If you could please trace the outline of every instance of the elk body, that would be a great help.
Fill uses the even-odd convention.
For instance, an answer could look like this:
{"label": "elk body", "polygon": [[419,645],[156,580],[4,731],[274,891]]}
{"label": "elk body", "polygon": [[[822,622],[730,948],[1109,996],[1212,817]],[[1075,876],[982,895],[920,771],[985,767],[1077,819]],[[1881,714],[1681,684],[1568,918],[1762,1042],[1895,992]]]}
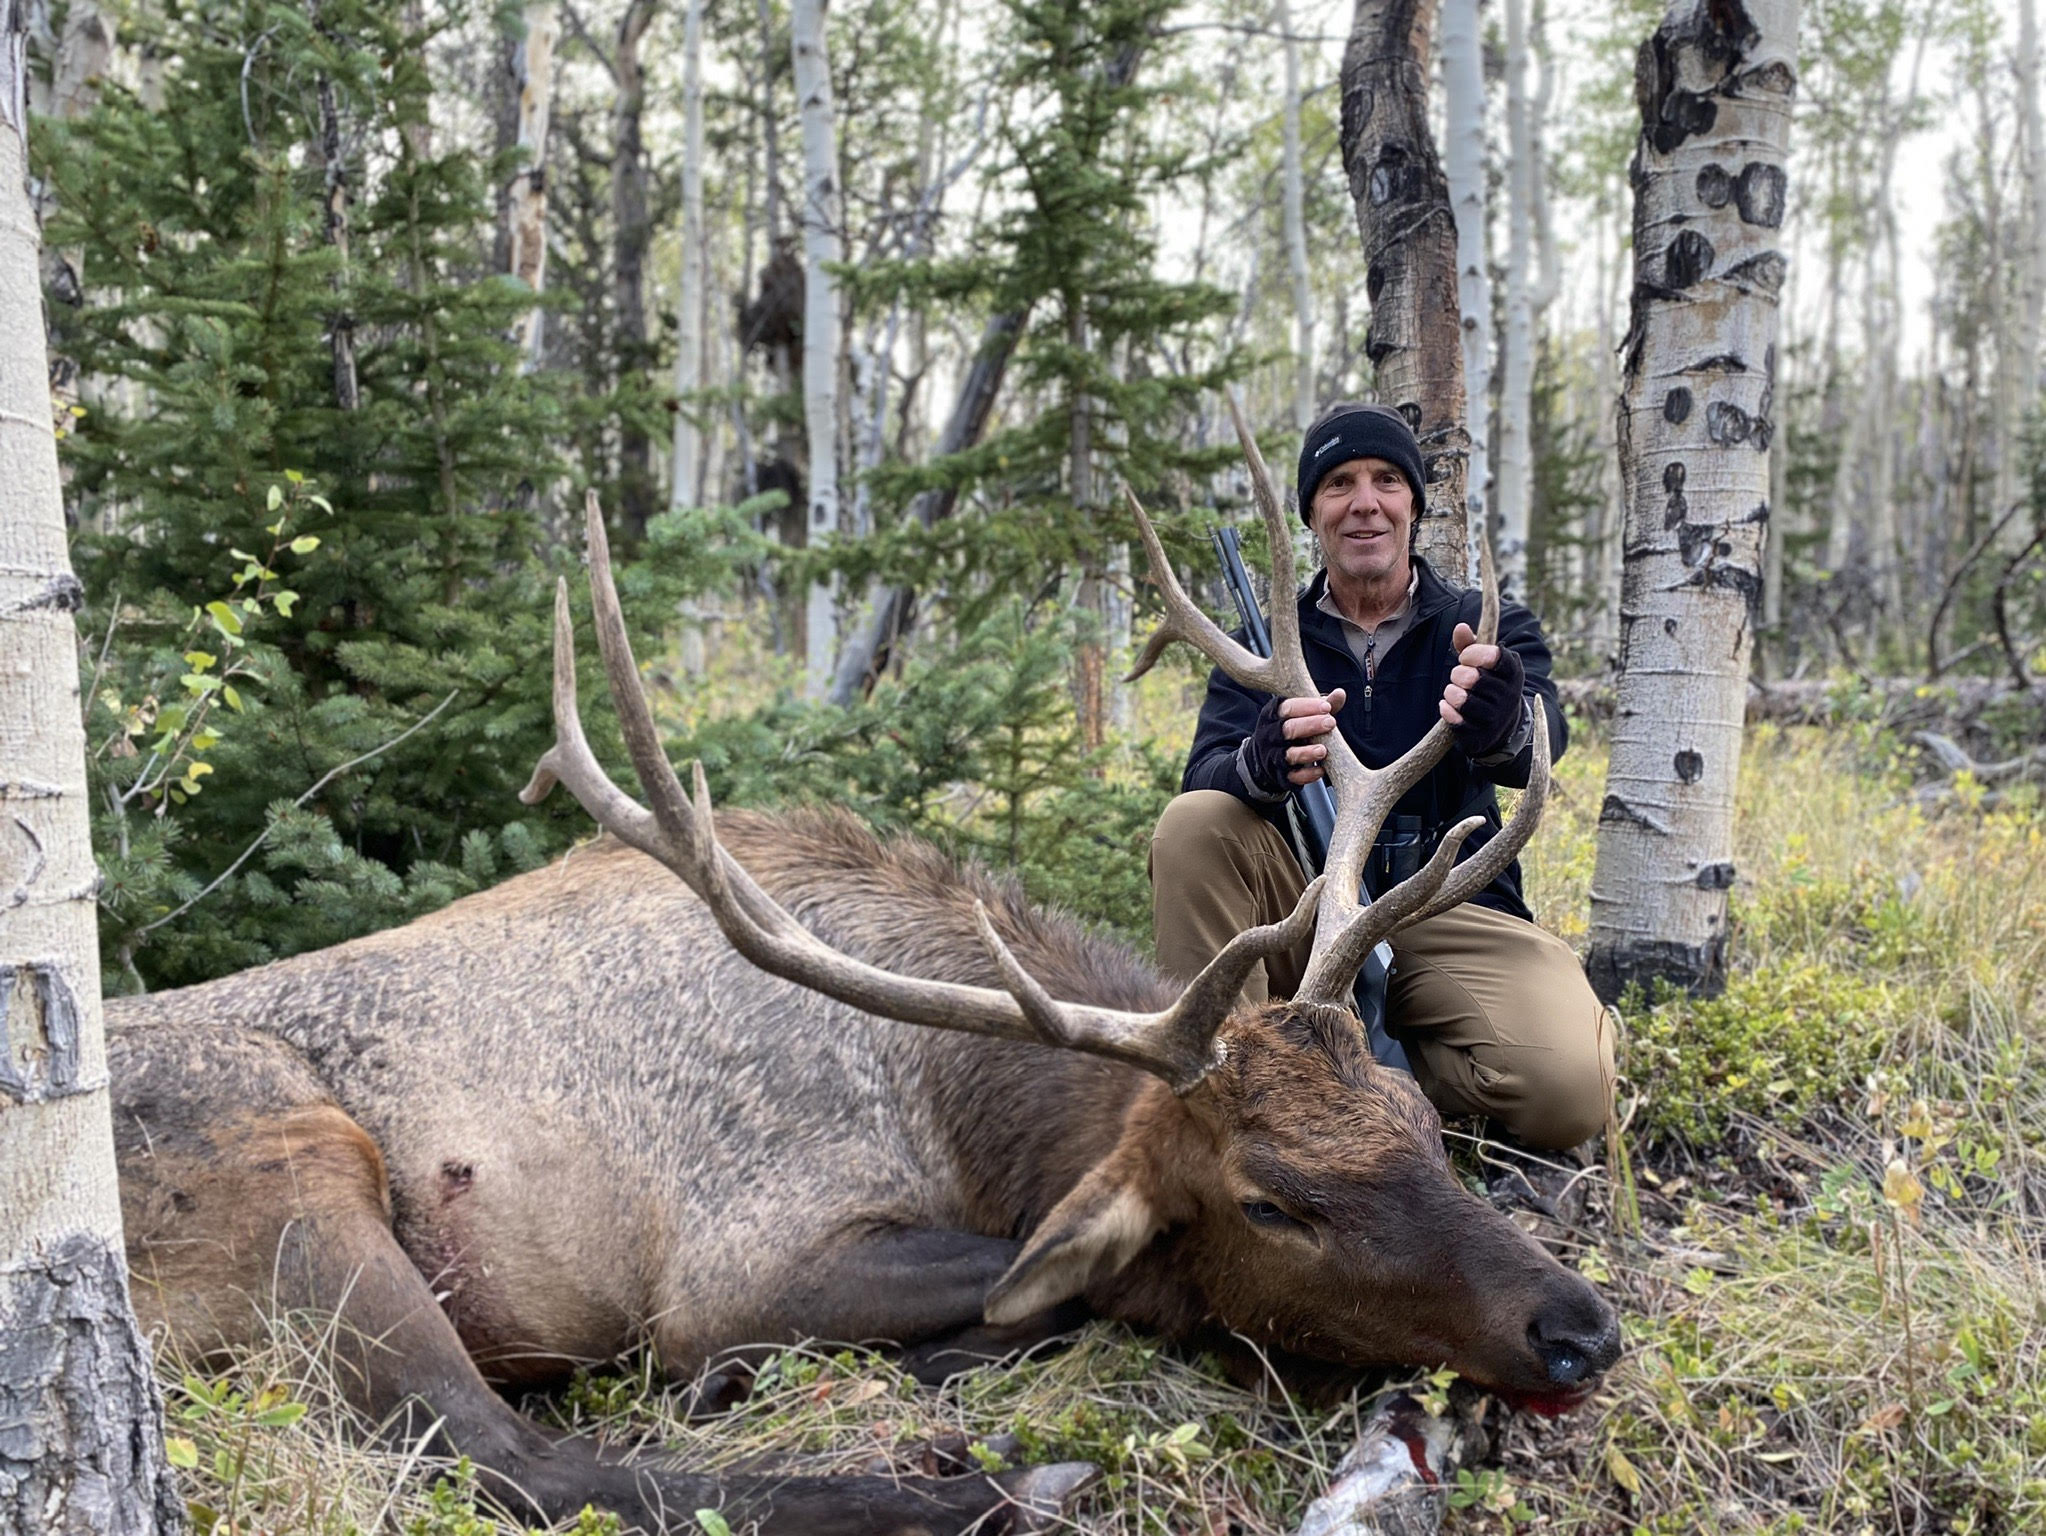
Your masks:
{"label": "elk body", "polygon": [[[614,837],[403,928],[182,991],[108,1005],[124,1204],[138,1311],[201,1347],[250,1340],[265,1308],[335,1312],[343,1373],[366,1411],[440,1427],[507,1494],[555,1517],[593,1500],[648,1528],[688,1528],[705,1505],[774,1532],[960,1531],[993,1512],[1026,1529],[1082,1481],[1084,1467],[934,1480],[709,1476],[600,1458],[581,1441],[553,1442],[492,1390],[544,1381],[646,1342],[666,1371],[684,1378],[735,1347],[808,1338],[892,1341],[926,1377],[1040,1338],[1090,1313],[1248,1354],[1309,1378],[1380,1363],[1444,1364],[1511,1396],[1567,1401],[1585,1392],[1619,1349],[1611,1308],[1450,1174],[1435,1114],[1410,1079],[1379,1067],[1338,995],[1375,935],[1475,881],[1511,831],[1451,874],[1453,846],[1407,888],[1360,912],[1341,861],[1371,830],[1340,827],[1332,867],[1289,922],[1243,935],[1190,987],[1168,984],[1128,951],[1027,905],[1012,886],[829,816],[712,818],[699,778],[693,805],[666,765],[637,687],[594,513],[591,554],[600,641],[651,813],[602,778],[576,724],[565,595],[558,606],[557,742],[528,795],[564,781]],[[1233,1006],[1244,972],[1315,922],[1322,992],[1253,1010]],[[1393,768],[1382,787],[1350,775],[1345,814],[1403,788]]]}

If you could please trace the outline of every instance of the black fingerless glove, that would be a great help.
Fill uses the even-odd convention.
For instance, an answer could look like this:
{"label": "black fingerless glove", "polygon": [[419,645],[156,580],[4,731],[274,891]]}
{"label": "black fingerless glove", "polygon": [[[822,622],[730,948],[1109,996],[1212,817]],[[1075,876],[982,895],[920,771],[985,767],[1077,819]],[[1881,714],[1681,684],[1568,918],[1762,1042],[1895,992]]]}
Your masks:
{"label": "black fingerless glove", "polygon": [[1482,670],[1459,711],[1463,723],[1452,727],[1452,736],[1459,750],[1472,759],[1481,759],[1501,750],[1516,731],[1523,711],[1524,665],[1515,651],[1503,648],[1496,666]]}
{"label": "black fingerless glove", "polygon": [[1282,700],[1272,697],[1267,699],[1243,748],[1243,761],[1253,785],[1263,795],[1276,797],[1292,789],[1287,777],[1291,767],[1286,756],[1291,744],[1284,735],[1284,722],[1279,713]]}

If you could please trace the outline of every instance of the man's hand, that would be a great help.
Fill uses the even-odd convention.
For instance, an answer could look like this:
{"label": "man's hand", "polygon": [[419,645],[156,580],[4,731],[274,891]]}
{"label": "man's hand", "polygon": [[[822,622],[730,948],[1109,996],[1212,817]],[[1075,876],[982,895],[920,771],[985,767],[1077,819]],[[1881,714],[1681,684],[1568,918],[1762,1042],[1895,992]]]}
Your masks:
{"label": "man's hand", "polygon": [[1456,745],[1467,756],[1480,759],[1503,748],[1518,726],[1523,708],[1524,666],[1516,653],[1493,644],[1479,644],[1469,624],[1458,623],[1451,639],[1459,657],[1439,704],[1440,716],[1451,725]]}
{"label": "man's hand", "polygon": [[1325,696],[1311,696],[1267,701],[1248,740],[1244,760],[1253,781],[1263,793],[1275,795],[1288,786],[1303,786],[1321,779],[1328,748],[1319,742],[1336,728],[1335,714],[1343,705],[1347,693],[1339,687]]}

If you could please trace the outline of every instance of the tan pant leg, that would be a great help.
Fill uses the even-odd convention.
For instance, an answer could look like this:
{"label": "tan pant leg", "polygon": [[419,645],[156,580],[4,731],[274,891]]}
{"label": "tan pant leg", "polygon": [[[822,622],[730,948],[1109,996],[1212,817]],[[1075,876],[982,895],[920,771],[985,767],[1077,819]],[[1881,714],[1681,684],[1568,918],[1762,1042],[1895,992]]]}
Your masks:
{"label": "tan pant leg", "polygon": [[1387,997],[1390,1028],[1403,1041],[1424,1092],[1444,1112],[1486,1114],[1503,1123],[1509,1134],[1529,1147],[1555,1149],[1576,1146],[1602,1130],[1613,1077],[1613,1048],[1608,1021],[1569,945],[1530,922],[1467,903],[1394,936],[1395,969]]}
{"label": "tan pant leg", "polygon": [[[1156,958],[1167,976],[1190,981],[1237,933],[1290,915],[1306,883],[1285,839],[1244,802],[1221,791],[1203,790],[1181,795],[1170,802],[1152,835],[1149,865],[1153,888]],[[1249,1003],[1290,996],[1304,972],[1311,944],[1308,940],[1295,954],[1269,959],[1246,978],[1241,997]]]}

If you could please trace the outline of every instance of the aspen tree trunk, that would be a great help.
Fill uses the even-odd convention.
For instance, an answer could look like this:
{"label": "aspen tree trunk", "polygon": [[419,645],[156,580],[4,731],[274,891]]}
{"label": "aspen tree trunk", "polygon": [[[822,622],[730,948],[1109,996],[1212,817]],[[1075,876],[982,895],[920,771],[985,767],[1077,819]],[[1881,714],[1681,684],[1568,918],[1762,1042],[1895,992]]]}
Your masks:
{"label": "aspen tree trunk", "polygon": [[90,848],[74,615],[84,597],[69,567],[43,337],[36,223],[28,194],[25,32],[21,7],[9,4],[0,20],[0,1213],[0,1532],[8,1536],[140,1536],[183,1530],[183,1509],[164,1459],[160,1403],[149,1353],[130,1308],[117,1190],[101,1016],[95,909],[98,877]]}
{"label": "aspen tree trunk", "polygon": [[1492,295],[1486,256],[1487,188],[1485,157],[1485,101],[1478,0],[1442,0],[1441,50],[1446,123],[1444,165],[1456,232],[1456,272],[1464,385],[1464,413],[1469,439],[1464,512],[1467,538],[1473,545],[1487,531],[1492,357]]}
{"label": "aspen tree trunk", "polygon": [[1283,225],[1294,314],[1295,377],[1293,410],[1295,425],[1304,432],[1316,413],[1316,356],[1308,247],[1305,234],[1299,45],[1293,31],[1288,0],[1277,0],[1274,19],[1283,36],[1285,77],[1283,112]]}
{"label": "aspen tree trunk", "polygon": [[1635,189],[1633,312],[1624,350],[1620,443],[1628,501],[1621,614],[1621,668],[1593,885],[1589,976],[1602,998],[1659,978],[1707,995],[1724,987],[1734,803],[1751,648],[1759,612],[1773,421],[1777,306],[1787,267],[1780,245],[1787,186],[1785,168],[1797,54],[1798,0],[1673,0],[1637,59],[1636,93],[1643,119],[1630,179]]}
{"label": "aspen tree trunk", "polygon": [[[2012,365],[2008,378],[2021,411],[2038,399],[2040,391],[2039,357],[2042,329],[2042,312],[2046,312],[2046,129],[2042,129],[2040,97],[2040,57],[2036,0],[2019,0],[2016,64],[2016,94],[2030,205],[2019,262],[2023,276],[2015,326],[2011,338]],[[2017,455],[2007,453],[1999,463],[1998,492],[1992,513],[1999,517],[2017,493]],[[2035,530],[2027,528],[2023,537],[2029,539]]]}
{"label": "aspen tree trunk", "polygon": [[684,123],[682,182],[681,276],[677,310],[678,329],[675,374],[676,409],[669,504],[672,509],[694,506],[699,502],[703,435],[695,396],[702,387],[705,240],[704,236],[702,75],[701,70],[703,0],[686,0],[683,71]]}
{"label": "aspen tree trunk", "polygon": [[1613,363],[1616,347],[1617,282],[1622,270],[1616,225],[1601,206],[1597,233],[1598,281],[1594,390],[1598,405],[1596,440],[1600,449],[1600,471],[1587,558],[1587,584],[1591,597],[1591,638],[1596,655],[1609,662],[1615,658],[1618,638],[1618,554],[1625,517],[1625,491],[1620,479],[1617,428],[1619,401]]}
{"label": "aspen tree trunk", "polygon": [[[616,95],[613,111],[612,173],[614,350],[621,377],[634,375],[649,365],[651,351],[645,304],[644,268],[651,237],[643,131],[645,72],[639,51],[654,14],[654,0],[631,0],[617,27],[615,55]],[[618,432],[621,525],[635,534],[642,533],[655,509],[649,435],[636,418],[627,417]]]}
{"label": "aspen tree trunk", "polygon": [[[60,34],[49,36],[47,7],[39,7],[33,27],[50,53],[48,77],[32,70],[28,89],[30,114],[70,122],[86,115],[98,103],[100,83],[113,62],[114,30],[90,0],[73,0],[66,12]],[[41,252],[42,290],[52,301],[76,306],[84,301],[84,252],[77,248],[62,250],[46,248]],[[66,407],[77,404],[79,371],[74,359],[53,352],[50,357],[50,392]],[[54,189],[46,182],[34,185],[34,207],[39,226],[46,223],[55,209]]]}
{"label": "aspen tree trunk", "polygon": [[[802,221],[804,260],[804,315],[802,384],[808,445],[808,543],[828,543],[839,525],[838,444],[841,312],[837,280],[827,268],[841,259],[839,199],[833,107],[825,25],[828,0],[793,0],[791,11],[793,73],[800,114],[804,175]],[[836,647],[836,581],[812,585],[805,610],[806,686],[810,697],[823,698],[831,683]]]}
{"label": "aspen tree trunk", "polygon": [[[550,123],[554,49],[559,34],[556,0],[533,0],[524,9],[523,34],[512,50],[511,58],[517,110],[514,141],[520,153],[520,165],[507,190],[505,271],[525,283],[536,296],[544,291],[547,244],[546,163]],[[520,351],[525,372],[537,368],[544,351],[544,313],[537,306],[526,311],[515,324],[513,339]]]}
{"label": "aspen tree trunk", "polygon": [[[323,215],[325,239],[338,255],[340,268],[330,284],[338,299],[346,295],[350,254],[350,229],[349,210],[352,199],[338,101],[331,80],[323,74],[316,79],[315,91],[318,107],[323,184]],[[359,378],[354,343],[355,319],[342,304],[327,317],[333,389],[338,408],[346,413],[360,408]]]}
{"label": "aspen tree trunk", "polygon": [[1467,425],[1457,272],[1456,225],[1428,117],[1426,81],[1437,0],[1356,0],[1342,68],[1342,150],[1367,262],[1366,285],[1372,308],[1364,349],[1373,366],[1376,398],[1405,414],[1421,442],[1426,478],[1426,509],[1417,530],[1415,547],[1452,586],[1470,581],[1473,567],[1465,522],[1465,489],[1471,438]]}
{"label": "aspen tree trunk", "polygon": [[1501,593],[1526,601],[1532,470],[1531,411],[1534,353],[1534,208],[1539,170],[1526,77],[1529,48],[1526,20],[1527,0],[1505,0],[1506,32],[1508,250],[1498,435],[1497,499],[1499,526],[1497,549]]}

